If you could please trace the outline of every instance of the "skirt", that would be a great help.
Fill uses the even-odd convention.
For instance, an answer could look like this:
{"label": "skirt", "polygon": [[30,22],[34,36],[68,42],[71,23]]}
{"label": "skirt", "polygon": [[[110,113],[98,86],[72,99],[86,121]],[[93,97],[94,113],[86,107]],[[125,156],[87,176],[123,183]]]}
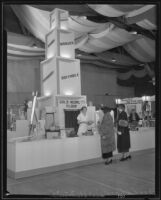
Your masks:
{"label": "skirt", "polygon": [[130,146],[130,135],[128,130],[125,130],[121,135],[117,135],[117,148],[119,153],[121,153],[128,152],[130,148],[131,144]]}

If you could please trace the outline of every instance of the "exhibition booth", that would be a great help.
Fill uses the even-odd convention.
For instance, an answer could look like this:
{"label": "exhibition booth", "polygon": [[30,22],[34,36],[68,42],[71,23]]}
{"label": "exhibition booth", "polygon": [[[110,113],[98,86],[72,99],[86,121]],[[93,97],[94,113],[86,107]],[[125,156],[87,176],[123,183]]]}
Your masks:
{"label": "exhibition booth", "polygon": [[[20,178],[50,172],[57,171],[79,166],[102,162],[101,155],[101,149],[100,136],[97,129],[96,110],[94,106],[88,106],[86,96],[81,95],[81,84],[80,61],[75,58],[74,33],[68,30],[67,24],[68,16],[68,12],[60,9],[55,9],[50,15],[50,27],[51,29],[46,36],[46,52],[45,60],[41,62],[41,96],[37,97],[35,101],[29,103],[26,114],[22,113],[23,105],[15,106],[13,105],[8,108],[7,141],[7,168],[8,176],[16,178]],[[131,139],[131,147],[130,151],[137,151],[151,148],[155,148],[155,123],[145,126],[141,122],[137,131],[130,131]],[[77,132],[78,130],[77,117],[82,106],[87,106],[87,116],[92,123],[85,135],[78,137]],[[134,106],[142,119],[143,110],[142,110],[144,99],[136,98],[119,100],[115,103],[125,103],[127,114]],[[150,112],[154,106],[152,106],[152,100],[148,100],[150,104]],[[30,132],[30,125],[33,125],[34,124],[32,132]],[[154,116],[150,119],[155,122]],[[115,135],[116,143],[117,141],[117,135]],[[30,119],[33,116],[32,124]],[[114,154],[118,154],[117,149]]]}

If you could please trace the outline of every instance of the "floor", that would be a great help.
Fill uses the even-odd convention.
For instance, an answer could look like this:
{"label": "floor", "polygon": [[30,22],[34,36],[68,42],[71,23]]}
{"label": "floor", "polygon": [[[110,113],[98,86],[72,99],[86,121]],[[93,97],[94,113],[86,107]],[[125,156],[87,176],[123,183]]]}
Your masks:
{"label": "floor", "polygon": [[91,196],[117,195],[150,194],[154,194],[155,188],[155,153],[154,149],[149,149],[151,150],[146,150],[132,153],[132,160],[120,162],[118,158],[114,157],[113,163],[107,166],[102,163],[76,168],[59,172],[52,173],[35,176],[33,177],[23,178],[15,180],[8,177],[7,180],[7,189],[10,194],[28,194],[47,195],[84,196],[90,195]]}

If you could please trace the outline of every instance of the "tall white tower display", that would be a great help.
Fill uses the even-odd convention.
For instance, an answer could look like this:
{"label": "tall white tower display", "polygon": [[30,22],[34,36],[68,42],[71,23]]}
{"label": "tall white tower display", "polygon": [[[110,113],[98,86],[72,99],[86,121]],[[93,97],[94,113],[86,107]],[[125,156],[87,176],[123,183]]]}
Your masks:
{"label": "tall white tower display", "polygon": [[46,101],[50,96],[52,100],[48,101],[48,106],[54,107],[55,113],[55,121],[56,125],[60,126],[60,128],[65,128],[64,111],[66,109],[80,109],[84,105],[86,105],[86,96],[81,96],[81,83],[80,64],[80,60],[75,59],[75,48],[74,33],[68,30],[68,18],[69,14],[68,11],[63,10],[59,9],[56,9],[50,13],[50,31],[46,34],[45,55],[45,60],[41,62],[41,95],[46,97]]}

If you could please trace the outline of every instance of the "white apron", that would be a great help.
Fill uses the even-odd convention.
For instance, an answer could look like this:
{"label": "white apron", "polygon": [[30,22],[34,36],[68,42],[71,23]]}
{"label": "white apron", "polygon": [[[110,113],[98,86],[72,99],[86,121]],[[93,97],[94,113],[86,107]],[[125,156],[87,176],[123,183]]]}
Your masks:
{"label": "white apron", "polygon": [[80,113],[77,118],[77,120],[81,121],[80,122],[78,130],[78,136],[82,136],[84,132],[85,133],[88,129],[88,127],[87,123],[83,123],[85,122],[88,122],[88,118],[87,115],[85,115],[81,113]]}

